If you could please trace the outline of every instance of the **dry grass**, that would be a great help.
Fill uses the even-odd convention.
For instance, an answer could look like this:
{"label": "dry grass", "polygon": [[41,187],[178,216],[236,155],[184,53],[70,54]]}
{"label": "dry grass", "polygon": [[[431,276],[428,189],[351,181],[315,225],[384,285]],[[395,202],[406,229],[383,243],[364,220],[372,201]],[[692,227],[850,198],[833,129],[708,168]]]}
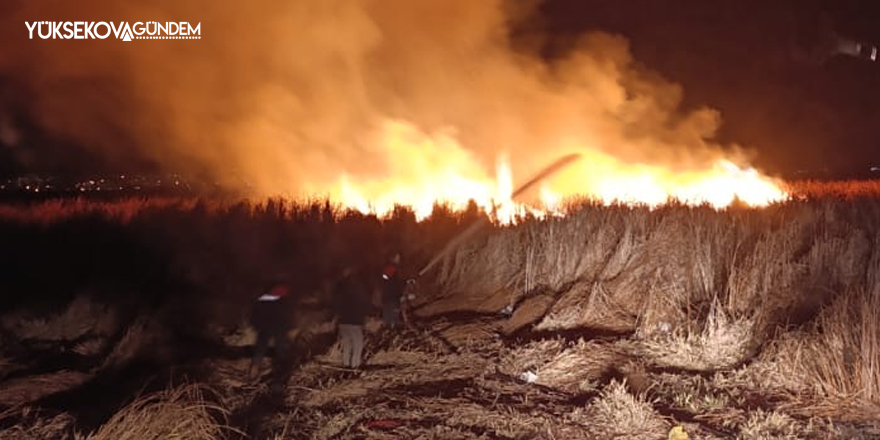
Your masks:
{"label": "dry grass", "polygon": [[472,322],[468,323],[448,323],[436,331],[436,336],[440,338],[450,345],[457,351],[499,349],[500,345],[499,335],[496,329],[481,322]]}
{"label": "dry grass", "polygon": [[[476,371],[472,366],[478,358],[451,354],[440,356],[396,350],[378,352],[374,357],[377,365],[393,365],[395,369],[370,371],[354,376],[330,368],[307,364],[292,381],[297,389],[306,389],[301,395],[287,399],[290,405],[303,405],[304,410],[298,413],[298,425],[312,438],[320,439],[361,437],[372,438],[417,438],[434,439],[457,438],[497,438],[514,439],[537,438],[584,438],[590,432],[579,425],[560,423],[557,415],[561,409],[547,400],[546,392],[524,383],[492,376],[489,370]],[[367,424],[373,420],[392,420],[401,425],[386,431],[368,429]],[[459,385],[434,385],[438,381],[443,383],[461,381]],[[289,420],[274,422],[275,426],[294,423]]]}
{"label": "dry grass", "polygon": [[222,440],[233,429],[225,424],[226,410],[206,401],[204,388],[199,385],[183,385],[139,398],[121,410],[95,432],[87,436],[85,440],[165,440],[169,439],[204,440]]}
{"label": "dry grass", "polygon": [[[579,205],[566,216],[485,231],[446,257],[435,273],[436,289],[419,296],[421,318],[451,311],[486,312],[486,316],[469,322],[434,319],[427,328],[395,335],[379,347],[368,344],[366,371],[356,376],[335,367],[340,356],[337,345],[293,372],[285,402],[292,414],[280,415],[272,430],[282,437],[299,422],[315,438],[369,437],[450,438],[492,437],[525,438],[663,438],[671,425],[654,410],[666,406],[685,410],[704,423],[727,421],[741,438],[794,439],[816,432],[805,420],[814,415],[862,422],[880,416],[880,234],[880,182],[868,185],[829,187],[822,193],[807,183],[793,201],[759,210],[735,208],[722,211],[673,205],[656,209]],[[136,402],[90,437],[115,438],[124,435],[124,426],[136,431],[127,438],[152,438],[136,426],[167,426],[161,435],[200,438],[223,436],[222,413],[192,391],[171,390]],[[4,322],[4,328],[17,338],[62,341],[104,332],[93,324],[102,311],[77,302],[64,313],[50,319],[19,316]],[[90,209],[124,224],[139,218],[145,206],[130,203],[112,207],[47,205],[29,210],[0,210],[0,218],[38,222],[87,214]],[[703,372],[699,377],[676,371],[672,378],[650,377],[662,385],[645,395],[596,379],[634,358],[652,367]],[[294,215],[285,207],[246,205],[240,216],[227,207],[209,204],[204,224],[232,218],[245,224],[261,219],[277,220],[282,232]],[[158,330],[149,321],[134,322],[105,365],[123,363],[156,340]],[[243,383],[227,379],[223,386],[225,408],[250,406],[261,388],[243,390]],[[629,332],[615,341],[569,342],[551,332],[585,329]],[[529,328],[549,332],[551,339],[510,346],[497,335]],[[362,432],[366,418],[401,417],[407,425],[394,432]],[[419,395],[419,389],[445,380],[466,388],[453,395]],[[328,320],[317,314],[305,325],[317,335],[332,331]],[[582,407],[564,400],[580,393],[591,396],[601,388],[600,397]],[[226,338],[230,345],[248,344],[253,336],[243,331]],[[511,321],[492,320],[507,305],[518,306]],[[194,208],[184,202],[158,219],[175,218],[176,208],[188,216]],[[537,373],[537,383],[526,384],[515,379],[528,370]],[[91,354],[102,348],[87,340],[74,351]],[[244,364],[228,365],[222,374],[241,375]],[[171,418],[184,424],[174,429]],[[423,238],[411,241],[426,246]]]}
{"label": "dry grass", "polygon": [[[0,431],[0,440],[36,440],[59,439],[69,439],[75,435],[74,428],[75,421],[74,417],[66,413],[57,414],[53,416],[45,416],[30,408],[26,407],[18,410],[15,415],[19,417],[19,423]],[[7,414],[0,413],[0,420],[3,420]]]}
{"label": "dry grass", "polygon": [[809,180],[788,183],[788,191],[797,199],[801,198],[806,199],[827,198],[831,197],[846,200],[851,200],[858,197],[876,197],[880,196],[880,180],[871,180],[825,181]]}
{"label": "dry grass", "polygon": [[518,439],[533,438],[539,438],[554,431],[554,419],[536,414],[532,415],[519,414],[511,412],[506,414],[502,411],[475,404],[462,404],[450,409],[441,409],[445,412],[444,419],[449,425],[478,428],[492,433],[497,437]]}
{"label": "dry grass", "polygon": [[39,375],[34,375],[0,382],[0,405],[8,407],[30,403],[42,397],[78,386],[92,377],[88,374],[71,371],[61,371],[57,372]]}
{"label": "dry grass", "polygon": [[[486,359],[478,355],[468,354],[441,356],[426,354],[421,355],[389,353],[381,356],[379,360],[386,363],[380,365],[394,367],[366,371],[356,377],[335,379],[314,383],[306,377],[296,374],[290,383],[297,383],[308,389],[302,397],[302,404],[307,407],[325,407],[332,404],[337,404],[371,395],[379,390],[390,388],[398,388],[438,381],[453,381],[457,379],[470,379],[484,373],[489,366]],[[341,357],[337,357],[330,355],[326,361],[332,360],[332,365],[336,365]],[[328,367],[324,364],[318,367],[332,371],[337,367]],[[368,358],[368,364],[372,364],[372,360]]]}
{"label": "dry grass", "polygon": [[565,342],[561,339],[545,339],[524,344],[511,349],[507,349],[500,352],[500,358],[498,365],[499,370],[511,376],[516,377],[527,371],[536,371],[545,365],[553,359],[563,354],[565,347]]}
{"label": "dry grass", "polygon": [[713,371],[734,366],[750,358],[754,353],[753,336],[752,332],[754,325],[752,321],[747,319],[733,320],[717,307],[713,307],[701,331],[692,333],[685,330],[676,331],[664,337],[655,337],[641,341],[640,353],[646,360],[659,366],[694,371]]}
{"label": "dry grass", "polygon": [[249,407],[269,390],[268,384],[261,382],[255,382],[247,377],[247,372],[250,365],[250,359],[243,358],[232,360],[220,360],[212,359],[201,365],[207,374],[201,378],[202,383],[209,384],[213,393],[212,396],[216,401],[218,405],[230,413],[241,411]]}
{"label": "dry grass", "polygon": [[555,301],[554,296],[541,294],[524,299],[514,311],[511,317],[501,326],[500,331],[506,335],[512,334],[518,331],[527,330],[534,327],[535,324],[543,318]]}
{"label": "dry grass", "polygon": [[[183,199],[175,197],[164,198],[158,197],[153,197],[148,199],[140,198],[123,199],[110,202],[99,202],[83,198],[67,199],[52,199],[40,203],[25,206],[11,205],[0,205],[0,219],[30,223],[52,224],[73,217],[82,216],[99,215],[106,218],[118,220],[126,223],[142,212],[153,209],[170,208],[181,210],[190,210],[199,202],[194,199]],[[218,207],[218,203],[209,206]]]}
{"label": "dry grass", "polygon": [[[635,330],[643,341],[643,353],[661,366],[708,371],[734,366],[753,357],[776,333],[778,325],[813,319],[839,292],[872,287],[871,277],[880,278],[880,265],[867,263],[876,260],[880,247],[873,243],[880,223],[879,199],[857,198],[843,204],[830,191],[817,200],[787,203],[760,210],[734,209],[720,212],[709,209],[672,206],[658,209],[584,206],[575,207],[568,217],[507,228],[463,247],[457,254],[449,257],[440,280],[449,294],[435,298],[437,304],[425,308],[424,315],[452,309],[495,311],[539,291],[539,301],[523,300],[515,329],[534,321],[536,330],[553,331],[577,328]],[[878,368],[872,354],[864,353],[855,358],[861,366],[859,383],[834,387],[874,394],[876,386],[866,378]],[[845,316],[827,317],[842,326],[854,321]],[[860,334],[869,334],[869,318]],[[862,341],[850,340],[858,346],[873,346]]]}
{"label": "dry grass", "polygon": [[615,344],[591,342],[585,342],[581,340],[554,356],[547,358],[545,363],[534,370],[537,376],[536,383],[576,394],[582,392],[594,390],[597,382],[612,368],[618,368],[629,358],[625,352],[627,347],[622,344]]}
{"label": "dry grass", "polygon": [[8,332],[19,340],[33,340],[57,342],[75,340],[89,334],[99,337],[107,337],[115,331],[118,324],[118,319],[110,308],[105,305],[98,304],[86,295],[82,295],[77,297],[60,312],[49,316],[35,316],[23,311],[3,315],[0,319],[0,328]]}
{"label": "dry grass", "polygon": [[159,329],[157,323],[148,317],[143,317],[136,320],[130,324],[123,335],[103,361],[99,369],[122,365],[139,355],[143,354],[145,349],[158,349],[163,345],[158,340]]}
{"label": "dry grass", "polygon": [[748,420],[741,429],[739,437],[744,439],[763,440],[797,440],[802,439],[804,434],[798,422],[785,414],[777,412],[766,412],[759,410],[750,415]]}
{"label": "dry grass", "polygon": [[229,332],[224,332],[223,336],[223,340],[226,345],[236,347],[249,346],[254,344],[257,339],[257,332],[253,327],[246,323],[242,323]]}
{"label": "dry grass", "polygon": [[642,396],[634,396],[628,393],[624,384],[614,381],[603,389],[600,397],[586,408],[574,410],[567,418],[588,428],[594,438],[618,438],[654,440],[664,437],[670,426],[652,407]]}
{"label": "dry grass", "polygon": [[868,419],[880,418],[880,323],[878,313],[880,309],[880,300],[876,290],[869,293],[862,291],[851,292],[841,296],[820,315],[812,329],[800,336],[795,344],[790,345],[789,358],[793,368],[815,394],[823,398],[810,405],[813,412],[829,416]]}
{"label": "dry grass", "polygon": [[775,393],[803,394],[809,391],[809,382],[806,373],[802,367],[798,349],[801,343],[801,336],[794,334],[786,334],[781,336],[768,345],[760,355],[738,369],[713,376],[719,387],[728,388],[750,388],[769,391]]}

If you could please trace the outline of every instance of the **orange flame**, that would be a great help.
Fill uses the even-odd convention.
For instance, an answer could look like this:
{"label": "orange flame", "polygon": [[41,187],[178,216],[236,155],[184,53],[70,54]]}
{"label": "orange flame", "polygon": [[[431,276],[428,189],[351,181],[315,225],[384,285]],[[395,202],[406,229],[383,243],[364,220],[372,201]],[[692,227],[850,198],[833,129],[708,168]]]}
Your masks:
{"label": "orange flame", "polygon": [[435,203],[443,203],[455,210],[462,210],[472,201],[486,212],[493,213],[496,221],[506,224],[527,213],[540,217],[550,214],[561,215],[560,207],[562,199],[587,198],[606,204],[618,203],[656,207],[673,200],[690,205],[707,204],[720,210],[737,201],[753,207],[762,207],[785,199],[787,195],[779,181],[762,175],[753,168],[740,166],[722,157],[703,169],[672,170],[663,166],[625,163],[608,154],[589,149],[580,149],[581,160],[558,175],[541,184],[536,196],[536,207],[513,200],[514,180],[507,156],[502,154],[497,157],[495,175],[491,176],[470,151],[460,145],[451,132],[427,135],[406,122],[392,121],[385,125],[376,141],[383,147],[379,149],[389,167],[383,179],[366,179],[344,174],[329,194],[331,200],[361,212],[386,216],[398,205],[411,207],[419,221],[429,216]]}
{"label": "orange flame", "polygon": [[572,169],[553,181],[552,193],[565,196],[582,195],[606,204],[619,203],[656,207],[674,200],[690,205],[707,204],[717,209],[722,209],[738,201],[752,207],[762,207],[788,198],[781,181],[762,175],[754,168],[737,165],[728,159],[720,157],[703,169],[690,169],[678,172],[658,165],[624,163],[609,155],[591,150],[582,151],[584,158]]}

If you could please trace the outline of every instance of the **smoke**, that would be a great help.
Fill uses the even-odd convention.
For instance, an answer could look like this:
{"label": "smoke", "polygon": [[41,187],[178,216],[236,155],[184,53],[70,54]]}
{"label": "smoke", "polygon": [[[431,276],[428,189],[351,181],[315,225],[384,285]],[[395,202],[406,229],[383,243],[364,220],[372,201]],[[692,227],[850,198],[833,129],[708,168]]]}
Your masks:
{"label": "smoke", "polygon": [[[550,60],[510,42],[511,23],[533,12],[521,3],[498,0],[453,0],[191,1],[162,0],[130,1],[92,0],[88,2],[18,1],[0,20],[0,33],[8,43],[0,55],[0,70],[26,91],[28,112],[42,128],[91,148],[110,161],[136,156],[175,171],[203,173],[233,189],[247,189],[252,195],[332,193],[342,178],[365,185],[395,179],[414,182],[434,167],[459,167],[481,179],[492,175],[497,157],[502,154],[509,158],[515,176],[524,177],[560,154],[589,151],[588,159],[568,173],[595,173],[613,161],[668,169],[673,173],[705,168],[722,155],[720,147],[710,142],[721,119],[714,110],[681,111],[682,88],[635,63],[625,38],[600,32],[585,35],[563,56]],[[201,39],[161,41],[71,40],[28,40],[24,21],[187,21],[201,24]]]}

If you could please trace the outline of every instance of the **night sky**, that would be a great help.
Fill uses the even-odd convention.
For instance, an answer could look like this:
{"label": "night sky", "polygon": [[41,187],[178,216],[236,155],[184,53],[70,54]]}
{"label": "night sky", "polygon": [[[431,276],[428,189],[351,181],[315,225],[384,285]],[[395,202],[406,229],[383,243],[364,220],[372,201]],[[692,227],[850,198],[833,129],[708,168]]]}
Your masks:
{"label": "night sky", "polygon": [[880,3],[863,1],[831,1],[676,0],[588,1],[554,0],[543,7],[548,26],[560,37],[590,28],[602,28],[628,37],[636,60],[684,86],[686,106],[708,105],[721,111],[723,124],[718,137],[725,143],[736,142],[759,150],[755,163],[767,171],[789,176],[799,170],[818,172],[825,170],[836,176],[861,174],[868,165],[880,163],[880,64],[839,55],[820,64],[803,61],[796,54],[799,49],[810,46],[817,37],[821,16],[830,18],[838,34],[870,42],[880,42]]}
{"label": "night sky", "polygon": [[[597,29],[625,36],[638,63],[683,86],[686,109],[708,106],[719,110],[724,121],[718,136],[722,144],[735,143],[757,150],[754,164],[766,172],[792,178],[798,170],[825,172],[838,177],[857,175],[880,163],[880,64],[840,55],[820,63],[804,61],[797,54],[813,46],[819,32],[821,16],[827,17],[838,34],[863,41],[880,42],[880,5],[875,2],[798,0],[777,1],[737,0],[548,0],[532,15],[515,23],[511,38],[518,44],[541,44],[548,60],[565,51],[568,44],[585,31]],[[0,69],[0,110],[4,111],[22,133],[23,138],[14,155],[11,147],[0,143],[0,174],[11,175],[30,171],[80,173],[113,169],[153,171],[151,161],[138,157],[106,158],[40,127],[30,113],[28,93]],[[23,23],[14,23],[22,33],[26,31]],[[119,137],[124,142],[124,126]]]}

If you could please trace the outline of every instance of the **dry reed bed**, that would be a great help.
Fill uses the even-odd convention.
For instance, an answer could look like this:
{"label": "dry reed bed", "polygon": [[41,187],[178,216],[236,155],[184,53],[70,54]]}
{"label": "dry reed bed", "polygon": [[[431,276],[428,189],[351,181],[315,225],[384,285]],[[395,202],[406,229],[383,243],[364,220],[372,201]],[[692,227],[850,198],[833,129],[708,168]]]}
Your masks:
{"label": "dry reed bed", "polygon": [[[273,423],[277,431],[286,426],[300,426],[302,438],[331,439],[361,435],[371,438],[584,438],[598,432],[615,432],[619,435],[637,434],[635,438],[655,438],[668,430],[667,424],[642,400],[610,387],[592,404],[585,407],[571,406],[571,394],[537,384],[528,384],[510,375],[517,367],[514,358],[527,357],[542,364],[559,365],[559,359],[541,359],[540,356],[561,349],[552,342],[545,342],[521,353],[498,352],[506,361],[476,354],[476,347],[462,350],[464,354],[426,351],[420,352],[393,347],[371,354],[366,371],[356,376],[323,363],[335,358],[336,350],[330,350],[324,359],[303,366],[291,379],[287,404],[301,409],[292,414],[279,415]],[[386,432],[369,428],[370,422],[387,419],[398,425]]]}
{"label": "dry reed bed", "polygon": [[143,396],[119,411],[95,432],[87,436],[84,440],[162,440],[169,439],[216,440],[224,438],[235,429],[226,425],[226,410],[211,403],[205,396],[206,389],[198,385],[186,385],[170,388],[165,391]]}
{"label": "dry reed bed", "polygon": [[[708,377],[663,373],[646,373],[630,366],[638,357],[643,346],[635,339],[626,338],[603,341],[567,341],[561,338],[538,340],[510,347],[476,337],[452,351],[446,346],[430,343],[431,338],[450,330],[448,321],[438,320],[424,333],[411,332],[398,336],[377,351],[370,352],[367,371],[357,376],[332,366],[339,355],[337,347],[293,373],[286,401],[289,409],[271,422],[276,432],[298,425],[302,438],[330,438],[366,436],[370,438],[473,438],[485,435],[496,438],[582,438],[587,437],[660,438],[673,424],[662,412],[676,409],[695,421],[685,425],[700,438],[726,438],[724,433],[741,435],[763,433],[761,438],[772,438],[786,419],[785,429],[801,434],[832,432],[838,425],[816,428],[793,402],[804,403],[802,397],[780,387],[760,387],[753,381],[757,377],[768,378],[762,367],[779,374],[777,366],[759,362]],[[391,420],[400,425],[386,432],[370,430],[367,425],[376,420]],[[469,331],[488,332],[497,322],[468,323],[458,326]],[[517,378],[521,372],[534,371],[538,378],[531,384]],[[608,383],[608,371],[624,376]],[[628,383],[640,375],[645,384]],[[707,431],[702,424],[717,427],[720,431]]]}
{"label": "dry reed bed", "polygon": [[0,407],[11,407],[30,403],[42,397],[70,389],[82,384],[91,379],[92,375],[80,372],[62,370],[57,372],[27,376],[0,382]]}
{"label": "dry reed bed", "polygon": [[67,413],[55,414],[44,414],[37,410],[16,407],[9,411],[0,412],[0,421],[5,422],[6,418],[14,416],[19,420],[16,424],[0,431],[0,440],[34,440],[57,439],[69,439],[75,436],[74,426],[76,421],[74,417]]}
{"label": "dry reed bed", "polygon": [[[880,199],[877,191],[837,198],[812,196],[759,210],[733,208],[724,211],[671,205],[657,209],[581,204],[565,217],[488,230],[448,257],[437,271],[438,294],[421,297],[420,316],[459,311],[495,314],[506,305],[516,305],[516,325],[448,322],[423,334],[400,336],[370,355],[374,368],[355,378],[326,366],[336,361],[335,352],[294,372],[286,402],[291,411],[277,416],[278,433],[296,425],[322,439],[356,431],[365,420],[406,414],[415,438],[468,438],[487,432],[550,438],[564,434],[581,438],[590,433],[639,437],[640,433],[613,431],[614,425],[641,426],[654,437],[669,425],[649,408],[674,407],[714,420],[733,420],[741,438],[796,438],[816,431],[803,417],[820,416],[864,421],[879,418],[880,374]],[[671,379],[651,374],[648,394],[622,393],[614,383],[594,382],[609,365],[623,364],[636,358],[649,367],[701,371],[705,384],[677,373]],[[633,332],[630,339],[607,344],[550,339],[505,348],[496,335],[528,327],[549,333],[586,328]],[[175,414],[208,435],[222,435],[202,415],[217,419],[209,407],[180,403],[198,398],[177,399],[173,394],[161,397],[169,413],[192,407],[197,415]],[[248,222],[258,218],[296,221],[297,212],[310,219],[308,211],[285,212],[285,206],[248,206],[238,221]],[[155,400],[113,420],[120,426],[140,418],[142,426],[159,419]],[[431,397],[412,392],[433,386],[433,377],[457,388],[457,394]],[[581,406],[562,405],[558,391],[570,396],[578,392],[601,392],[597,398]],[[546,409],[534,409],[523,402],[485,403],[516,396],[546,402]],[[539,381],[530,385],[514,380],[523,371],[537,371]],[[769,408],[748,409],[752,397],[772,400]],[[118,435],[110,425],[95,434]],[[60,207],[50,215],[72,215]],[[455,422],[418,425],[423,420]],[[20,215],[49,216],[37,210]],[[89,329],[76,328],[62,333],[82,333]],[[158,209],[198,209],[194,206]],[[124,220],[139,219],[137,212]]]}
{"label": "dry reed bed", "polygon": [[20,341],[42,341],[46,342],[71,341],[82,338],[90,333],[97,337],[107,337],[118,328],[118,320],[113,311],[108,306],[99,304],[86,296],[80,296],[73,299],[64,310],[55,315],[47,316],[32,316],[24,311],[19,311],[3,314],[0,318],[0,329]]}
{"label": "dry reed bed", "polygon": [[529,223],[487,234],[470,242],[444,262],[440,278],[446,294],[426,300],[419,312],[425,316],[462,310],[495,313],[507,304],[529,304],[527,298],[550,295],[552,304],[532,322],[534,330],[553,331],[583,328],[633,331],[640,346],[639,355],[653,365],[703,371],[725,370],[750,361],[791,323],[805,333],[800,346],[789,346],[787,369],[801,369],[820,396],[848,396],[867,404],[880,402],[877,317],[880,274],[880,199],[856,198],[851,200],[827,199],[789,202],[760,210],[733,208],[724,211],[673,206],[650,210],[645,208],[580,206],[565,218]]}
{"label": "dry reed bed", "polygon": [[[837,438],[870,438],[868,429],[811,420],[805,410],[822,408],[791,405],[800,398],[785,395],[786,390],[777,390],[781,398],[755,386],[754,380],[773,359],[766,359],[729,372],[719,372],[709,377],[665,373],[649,375],[651,384],[640,393],[618,381],[605,382],[597,379],[602,371],[633,359],[639,349],[638,341],[629,338],[600,341],[539,340],[508,347],[481,339],[469,340],[456,351],[429,341],[450,328],[442,319],[425,332],[404,332],[370,351],[367,370],[357,375],[336,367],[338,346],[295,370],[288,384],[283,405],[259,416],[265,439],[394,438],[622,438],[661,439],[676,422],[664,415],[664,408],[675,407],[694,416],[694,423],[684,423],[693,438],[711,439],[728,437],[705,429],[703,424],[724,428],[723,432],[743,438],[824,438],[837,433],[848,433]],[[205,378],[220,395],[207,400],[199,387],[189,385],[144,397],[122,411],[89,438],[232,438],[224,415],[254,403],[268,390],[261,386],[253,387],[242,380],[247,360],[211,362],[211,375]],[[515,373],[529,369],[537,370],[538,380],[531,384],[516,379]],[[389,420],[399,425],[386,430],[370,427],[371,422]],[[34,433],[52,421],[48,419],[19,429]],[[765,407],[749,407],[748,399],[773,403]],[[479,345],[488,343],[494,350],[484,350]],[[821,413],[839,420],[839,414]],[[485,332],[493,323],[484,323]],[[577,399],[586,392],[588,399]],[[770,371],[780,373],[770,364]]]}
{"label": "dry reed bed", "polygon": [[204,385],[192,384],[169,385],[168,389],[139,397],[116,413],[94,432],[86,434],[76,429],[76,420],[69,414],[44,414],[27,406],[14,408],[0,415],[0,421],[8,417],[15,417],[19,422],[7,429],[0,430],[0,439],[19,440],[40,439],[103,440],[167,440],[171,439],[202,440],[222,440],[239,433],[226,422],[227,411],[211,401],[206,395],[212,392]]}

